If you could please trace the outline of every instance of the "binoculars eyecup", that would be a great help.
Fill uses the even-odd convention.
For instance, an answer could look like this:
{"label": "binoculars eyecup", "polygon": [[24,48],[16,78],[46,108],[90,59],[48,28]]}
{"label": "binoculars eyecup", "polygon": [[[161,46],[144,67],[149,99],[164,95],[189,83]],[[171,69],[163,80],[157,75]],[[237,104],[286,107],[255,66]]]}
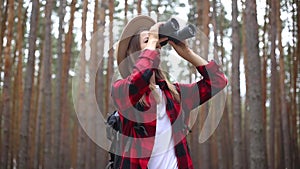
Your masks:
{"label": "binoculars eyecup", "polygon": [[[189,38],[191,38],[195,36],[196,30],[195,26],[191,24],[189,24],[183,28],[184,29],[179,30],[179,25],[178,21],[174,18],[172,18],[169,20],[159,28],[159,38],[168,37],[168,40],[170,40],[174,42],[175,43],[179,43],[179,42]],[[160,45],[163,46],[167,44],[167,41],[163,42],[161,42]]]}

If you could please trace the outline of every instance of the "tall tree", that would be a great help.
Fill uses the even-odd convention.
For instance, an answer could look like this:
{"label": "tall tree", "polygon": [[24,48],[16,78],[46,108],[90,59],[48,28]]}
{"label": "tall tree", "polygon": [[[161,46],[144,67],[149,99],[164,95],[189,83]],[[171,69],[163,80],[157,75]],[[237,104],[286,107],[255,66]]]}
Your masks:
{"label": "tall tree", "polygon": [[237,0],[233,0],[232,3],[232,73],[231,77],[232,85],[231,84],[232,96],[231,100],[233,115],[233,166],[232,168],[238,169],[242,169],[243,168],[243,164],[242,159],[243,161],[242,147],[241,126],[241,107],[240,86],[240,68],[239,70],[240,58],[241,47],[240,44],[240,32],[238,20],[238,11]]}
{"label": "tall tree", "polygon": [[[244,115],[243,132],[243,144],[244,142],[243,148],[245,151],[243,152],[244,158],[243,163],[244,161],[245,167],[245,169],[247,169],[249,168],[248,161],[249,153],[248,146],[249,142],[247,132],[248,134],[248,118],[249,114],[248,107],[248,99],[249,97],[247,96],[249,92],[247,92],[246,93],[246,97],[244,103]],[[246,19],[245,3],[246,2],[242,1],[243,6],[242,19],[243,17],[242,32],[242,37],[243,55],[243,60],[245,72],[245,78],[246,84],[245,82],[246,90],[247,91],[248,91],[248,85],[250,80],[248,74],[249,72],[247,64],[248,62],[248,51],[246,41],[246,26],[245,21]]]}
{"label": "tall tree", "polygon": [[[105,24],[106,12],[105,14],[106,6],[102,4],[106,2],[107,1],[103,0],[99,2],[98,9],[100,10],[95,11],[94,22],[94,34],[95,34],[97,30],[97,41],[96,52],[97,52],[96,56],[104,56],[104,43],[105,38],[104,33],[106,28]],[[102,113],[105,116],[107,112],[103,111],[105,110],[104,106],[105,106],[103,94],[105,93],[105,89],[104,66],[104,57],[99,64],[99,68],[98,68],[96,77],[97,83],[96,93],[97,101],[99,109]],[[107,153],[106,151],[98,146],[97,145],[96,152],[96,166],[105,166],[107,161]],[[123,22],[127,23],[126,5],[127,1],[127,0],[125,2],[125,9],[124,13],[125,17],[125,21]],[[127,11],[128,9],[128,3],[127,5]],[[96,24],[96,19],[97,21],[98,24]],[[106,154],[105,158],[103,153],[104,154]],[[95,3],[95,7],[96,9],[96,5]]]}
{"label": "tall tree", "polygon": [[[29,140],[36,140],[30,144],[29,145],[29,150],[33,152],[29,152],[29,164],[28,168],[32,168],[37,169],[41,166],[43,166],[42,148],[44,145],[43,138],[41,132],[43,132],[44,126],[42,115],[43,105],[44,107],[43,101],[44,101],[42,93],[44,85],[42,85],[43,80],[44,82],[43,67],[42,61],[43,59],[43,51],[36,59],[36,61],[40,61],[38,64],[39,69],[37,69],[33,74],[37,73],[37,77],[36,75],[37,81],[35,87],[33,87],[33,94],[31,106],[31,111],[30,118],[31,120],[29,125],[30,127]],[[41,42],[37,47],[37,49],[43,49],[43,46],[44,40],[41,40]],[[38,38],[43,39],[44,35],[39,32],[38,37]],[[44,27],[42,26],[38,25],[40,26],[38,27]]]}
{"label": "tall tree", "polygon": [[[1,0],[1,6],[0,4],[1,9],[0,16],[0,72],[3,72],[3,63],[4,59],[2,55],[3,45],[3,39],[5,31],[5,25],[7,17],[7,5],[4,5],[5,0]],[[3,101],[1,96],[0,99],[0,121],[2,121]],[[0,147],[2,147],[2,134],[0,134]],[[0,125],[0,133],[2,133],[2,125]],[[3,80],[1,79],[4,78],[0,76],[0,84]],[[0,158],[2,158],[1,152],[0,154]],[[0,92],[2,92],[1,90]]]}
{"label": "tall tree", "polygon": [[262,109],[261,86],[261,74],[260,61],[258,47],[258,28],[256,6],[256,0],[246,0],[245,4],[246,6],[245,10],[246,18],[245,16],[246,33],[247,31],[246,37],[247,53],[248,61],[246,66],[248,70],[252,70],[248,74],[248,78],[250,79],[247,90],[248,108],[249,115],[248,118],[249,147],[249,169],[263,169],[267,168],[266,164],[265,149],[265,136],[263,132]]}
{"label": "tall tree", "polygon": [[63,39],[64,29],[63,29],[66,1],[67,0],[60,0],[59,3],[59,9],[58,13],[59,21],[58,31],[57,50],[57,60],[56,85],[54,107],[54,114],[56,121],[55,119],[54,126],[54,130],[53,157],[53,167],[58,169],[59,165],[58,166],[60,157],[59,156],[59,152],[61,141],[60,137],[61,131],[61,124],[62,104],[61,100],[62,90],[61,91],[62,85],[62,74],[63,54]]}
{"label": "tall tree", "polygon": [[29,39],[29,43],[28,62],[27,60],[25,79],[24,86],[23,105],[21,122],[20,129],[20,144],[19,159],[18,166],[19,164],[19,169],[27,169],[28,167],[28,144],[29,122],[30,110],[32,94],[34,66],[35,55],[36,45],[37,31],[37,27],[39,8],[39,1],[37,0],[33,0],[32,3],[32,8],[30,20],[30,26]]}
{"label": "tall tree", "polygon": [[113,26],[114,2],[113,0],[108,0],[109,16],[109,43],[108,60],[107,66],[106,83],[106,89],[107,87],[106,95],[105,100],[106,98],[106,103],[105,108],[106,106],[106,111],[104,112],[111,112],[112,110],[112,106],[109,97],[109,87],[111,83],[113,70],[114,57],[113,56],[114,52],[113,45],[114,41],[113,40]]}
{"label": "tall tree", "polygon": [[11,51],[12,49],[12,45],[14,22],[14,0],[8,0],[7,4],[8,10],[8,14],[7,33],[6,37],[7,41],[6,45],[4,49],[4,79],[2,95],[3,105],[3,140],[1,150],[2,148],[1,161],[1,167],[4,169],[8,168],[8,158],[9,152],[10,146],[9,148],[10,133],[11,111],[11,81],[12,55]]}
{"label": "tall tree", "polygon": [[[124,25],[127,24],[128,20],[128,0],[124,0]],[[150,16],[150,11],[148,15]]]}
{"label": "tall tree", "polygon": [[140,14],[141,14],[142,10],[142,0],[137,0],[137,13]]}
{"label": "tall tree", "polygon": [[[199,25],[201,25],[202,30],[205,36],[200,40],[201,44],[200,49],[201,47],[201,56],[205,58],[206,59],[208,58],[209,44],[209,30],[210,16],[209,18],[210,10],[210,4],[209,0],[202,0],[197,2],[198,14],[198,16],[200,16],[198,20]],[[210,139],[201,144],[201,157],[203,160],[202,167],[203,169],[207,169],[211,168],[211,160]],[[202,107],[201,111],[204,111],[200,113],[203,114],[207,115],[208,109],[208,105],[206,104],[205,103]],[[201,117],[204,118],[205,120],[205,117]],[[201,20],[199,20],[200,19],[201,17]]]}
{"label": "tall tree", "polygon": [[45,135],[44,156],[44,164],[45,169],[52,169],[52,158],[51,143],[52,127],[51,122],[52,102],[51,75],[52,75],[51,70],[51,62],[52,52],[51,47],[52,49],[51,42],[51,30],[52,24],[51,17],[53,6],[54,1],[52,0],[48,0],[46,1],[45,12],[45,39],[43,50],[43,61],[44,75],[45,77],[43,82],[42,82],[44,86],[43,94],[45,103],[44,111],[45,115],[44,114],[45,122]]}
{"label": "tall tree", "polygon": [[[297,6],[297,41],[296,54],[296,58],[294,58],[294,77],[293,82],[294,80],[294,101],[295,99],[294,104],[295,102],[294,111],[297,111],[298,111],[298,119],[300,118],[300,109],[299,102],[298,100],[298,104],[296,102],[296,96],[297,98],[296,92],[298,86],[299,89],[299,85],[295,85],[300,83],[300,75],[299,71],[300,67],[300,3],[299,1],[295,1],[297,2],[296,6]],[[298,155],[297,164],[300,165],[300,154]],[[298,99],[299,101],[300,99],[300,95],[298,91]],[[298,144],[299,142],[299,133],[298,135]],[[298,126],[298,131],[299,129],[299,124]],[[297,105],[298,105],[298,110],[297,109]],[[298,152],[300,152],[299,150]],[[299,148],[299,145],[298,146]]]}
{"label": "tall tree", "polygon": [[22,72],[23,64],[23,49],[24,33],[24,29],[26,22],[26,12],[27,11],[23,12],[23,0],[18,1],[18,17],[17,30],[17,37],[18,41],[16,43],[16,48],[18,60],[17,67],[17,71],[15,75],[14,82],[13,107],[12,119],[15,121],[12,125],[11,130],[12,128],[11,141],[10,141],[12,145],[11,152],[11,165],[15,164],[13,163],[14,159],[17,159],[18,153],[19,138],[20,120],[21,115],[22,111],[23,101],[23,70]]}
{"label": "tall tree", "polygon": [[274,152],[275,148],[271,146],[275,146],[274,141],[275,135],[274,137],[275,125],[275,114],[277,114],[278,106],[277,104],[278,92],[275,92],[279,89],[277,88],[278,84],[277,83],[278,81],[277,76],[278,78],[277,66],[276,53],[275,55],[276,45],[277,26],[276,23],[276,0],[270,0],[270,9],[271,7],[269,18],[272,29],[270,31],[271,53],[270,51],[271,65],[271,86],[270,91],[271,89],[270,96],[271,94],[270,103],[270,130],[269,134],[270,134],[269,138],[270,142],[269,144],[270,146],[269,150],[270,160],[270,164],[269,168],[274,169]]}
{"label": "tall tree", "polygon": [[70,127],[70,113],[68,93],[69,91],[69,73],[71,58],[72,47],[73,41],[73,31],[75,15],[76,7],[77,0],[72,0],[70,6],[71,10],[70,13],[70,17],[68,29],[65,39],[65,51],[63,55],[62,76],[62,93],[61,97],[62,105],[61,120],[61,124],[60,124],[62,129],[61,134],[61,140],[59,156],[61,157],[59,163],[59,169],[65,168],[69,168],[70,166],[70,147],[69,141],[71,140],[70,137],[69,133]]}
{"label": "tall tree", "polygon": [[[3,41],[6,30],[7,13],[8,11],[7,0],[1,0],[1,4],[0,21],[0,25],[1,23],[0,28],[0,56],[2,56],[3,52]],[[4,59],[0,59],[0,70],[2,73],[3,69],[3,63]],[[2,80],[3,80],[1,76],[0,77],[0,82],[2,82]],[[0,108],[0,116],[2,110]],[[1,101],[0,99],[0,103],[1,105]],[[0,117],[1,119],[1,115]],[[0,137],[1,139],[1,135]]]}
{"label": "tall tree", "polygon": [[[216,149],[217,157],[218,157],[216,161],[212,161],[212,165],[216,164],[215,165],[214,168],[225,169],[226,164],[225,163],[226,157],[222,154],[224,154],[224,146],[223,142],[224,136],[223,134],[224,130],[223,131],[224,124],[224,120],[221,120],[217,129],[217,133],[215,134],[217,138],[215,142],[212,146],[212,149]],[[220,4],[221,3],[216,0],[213,0],[212,3],[213,12],[212,13],[212,20],[214,36],[214,47],[215,53],[214,51],[215,58],[218,58],[218,38],[220,26],[222,23],[220,25],[220,22],[217,22],[217,13],[219,9]],[[214,156],[214,154],[211,155]],[[211,159],[214,160],[214,158]]]}
{"label": "tall tree", "polygon": [[[262,41],[261,41],[264,45],[262,49],[262,88],[262,103],[263,113],[264,127],[265,132],[267,128],[267,109],[266,105],[267,97],[267,69],[268,51],[267,38],[266,38],[269,31],[268,32],[267,26],[268,28],[268,23],[269,9],[268,0],[266,1],[266,5],[264,19],[263,32],[262,37]],[[270,163],[269,158],[270,157],[268,153],[269,153],[270,148],[269,147],[271,146],[267,146],[267,151],[268,163],[268,167]],[[267,134],[266,137],[267,138],[268,138]]]}
{"label": "tall tree", "polygon": [[[85,99],[85,86],[84,82],[85,76],[85,61],[86,45],[85,47],[86,39],[86,26],[88,1],[84,0],[83,2],[82,19],[82,26],[81,30],[82,34],[81,41],[81,48],[83,51],[83,57],[80,57],[80,69],[79,76],[80,80],[79,85],[79,102],[75,104],[77,105],[81,103],[80,102]],[[81,169],[85,168],[84,163],[88,164],[89,163],[88,158],[91,158],[86,156],[92,152],[88,151],[90,150],[85,149],[86,145],[84,131],[82,127],[86,127],[84,126],[79,126],[81,125],[77,126],[77,133],[78,131],[77,138],[77,163],[76,168]],[[77,111],[82,111],[78,113],[80,114],[78,115],[83,114],[82,112],[86,109],[82,107],[84,106],[79,106],[80,109]],[[85,156],[86,157],[86,161],[85,158]]]}
{"label": "tall tree", "polygon": [[277,31],[278,43],[279,55],[280,63],[279,61],[280,71],[280,81],[279,79],[280,87],[280,101],[281,105],[280,109],[282,122],[281,125],[283,134],[283,138],[284,158],[284,168],[289,169],[291,169],[291,162],[290,139],[289,120],[288,116],[286,98],[287,98],[285,82],[286,78],[285,73],[285,63],[283,50],[282,41],[282,35],[281,37],[282,31],[282,22],[280,16],[280,1],[274,1],[277,3],[273,4],[277,6],[275,8],[276,12],[276,16],[275,17],[277,21]]}

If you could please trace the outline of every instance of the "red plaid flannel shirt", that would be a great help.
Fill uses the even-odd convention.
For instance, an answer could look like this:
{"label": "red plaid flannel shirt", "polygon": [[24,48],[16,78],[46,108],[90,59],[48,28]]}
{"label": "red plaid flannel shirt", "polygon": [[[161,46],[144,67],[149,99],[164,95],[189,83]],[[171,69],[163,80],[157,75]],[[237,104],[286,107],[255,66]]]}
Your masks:
{"label": "red plaid flannel shirt", "polygon": [[[158,51],[145,49],[140,55],[136,63],[131,75],[124,79],[114,82],[112,89],[112,97],[115,105],[119,112],[121,121],[122,137],[122,143],[120,151],[121,153],[121,169],[146,169],[153,147],[156,127],[156,103],[154,99],[151,95],[151,90],[149,87],[149,82],[154,70],[157,69],[160,62],[160,59]],[[219,70],[219,66],[213,61],[204,66],[198,66],[197,69],[204,78],[199,81],[191,84],[182,84],[176,83],[174,84],[180,95],[180,103],[173,98],[164,80],[157,80],[156,82],[165,95],[166,97],[166,111],[171,123],[174,143],[175,147],[174,148],[177,159],[178,169],[192,169],[193,167],[192,161],[185,136],[187,131],[185,127],[188,124],[189,112],[209,99],[227,85],[227,80],[224,74]],[[140,104],[139,101],[141,97],[145,97],[146,104]],[[136,127],[139,123],[143,127],[144,131],[140,132]]]}

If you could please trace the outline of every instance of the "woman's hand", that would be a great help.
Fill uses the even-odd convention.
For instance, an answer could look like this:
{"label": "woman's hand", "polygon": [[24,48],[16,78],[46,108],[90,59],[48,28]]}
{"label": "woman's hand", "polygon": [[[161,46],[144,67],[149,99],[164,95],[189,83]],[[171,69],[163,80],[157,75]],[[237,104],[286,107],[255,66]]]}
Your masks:
{"label": "woman's hand", "polygon": [[179,55],[185,59],[188,60],[188,58],[191,54],[192,51],[191,50],[187,45],[186,41],[183,41],[177,44],[172,41],[169,41],[169,44],[174,48],[178,55]]}
{"label": "woman's hand", "polygon": [[146,46],[147,49],[150,49],[155,50],[157,48],[161,48],[160,43],[167,40],[169,38],[163,38],[159,39],[159,27],[163,24],[164,24],[163,22],[159,22],[155,24],[149,29],[149,35],[148,42]]}
{"label": "woman's hand", "polygon": [[175,50],[178,54],[179,55],[186,60],[195,66],[199,66],[206,65],[208,62],[204,59],[195,53],[188,47],[186,42],[184,41],[177,44],[172,41],[169,41],[169,43]]}

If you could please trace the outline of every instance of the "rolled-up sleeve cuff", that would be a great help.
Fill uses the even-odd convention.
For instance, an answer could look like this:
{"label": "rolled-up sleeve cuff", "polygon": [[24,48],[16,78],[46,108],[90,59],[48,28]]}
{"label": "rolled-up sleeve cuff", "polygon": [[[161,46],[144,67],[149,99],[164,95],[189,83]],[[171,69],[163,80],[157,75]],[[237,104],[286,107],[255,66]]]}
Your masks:
{"label": "rolled-up sleeve cuff", "polygon": [[220,66],[213,60],[211,61],[206,65],[200,66],[197,67],[198,72],[204,77],[207,77],[212,74],[218,71],[219,71]]}
{"label": "rolled-up sleeve cuff", "polygon": [[153,62],[153,67],[156,68],[157,68],[160,62],[159,53],[159,51],[155,50],[146,49],[143,51],[142,52],[140,56],[142,58],[146,58]]}

